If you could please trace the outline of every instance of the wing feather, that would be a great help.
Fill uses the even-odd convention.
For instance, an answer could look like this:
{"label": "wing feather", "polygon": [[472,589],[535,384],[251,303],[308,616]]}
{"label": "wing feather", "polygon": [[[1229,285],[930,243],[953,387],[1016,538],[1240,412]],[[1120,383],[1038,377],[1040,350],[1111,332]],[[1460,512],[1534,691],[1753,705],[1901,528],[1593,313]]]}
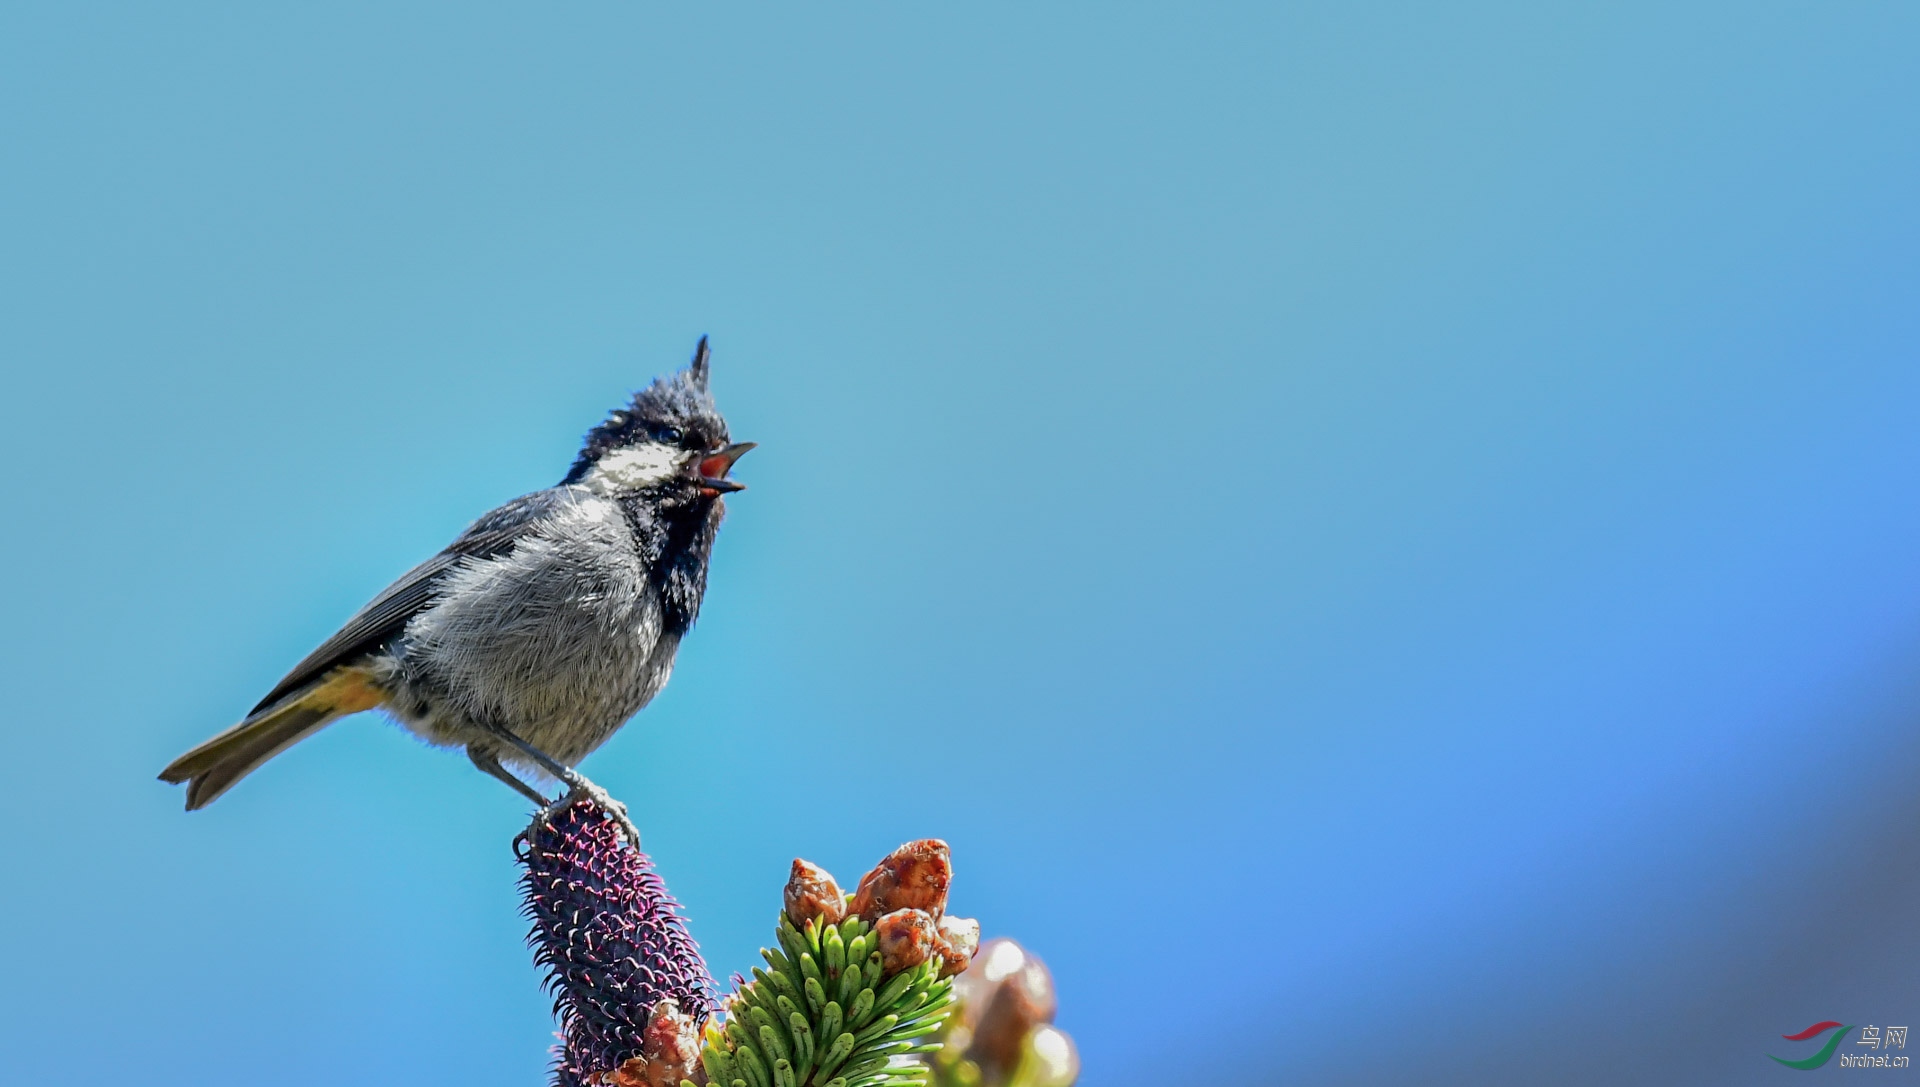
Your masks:
{"label": "wing feather", "polygon": [[545,512],[571,497],[561,487],[524,495],[482,516],[442,552],[413,568],[380,593],[337,632],[299,662],[251,712],[255,716],[327,674],[339,665],[350,663],[396,639],[414,616],[433,602],[442,575],[465,557],[486,558],[509,552]]}

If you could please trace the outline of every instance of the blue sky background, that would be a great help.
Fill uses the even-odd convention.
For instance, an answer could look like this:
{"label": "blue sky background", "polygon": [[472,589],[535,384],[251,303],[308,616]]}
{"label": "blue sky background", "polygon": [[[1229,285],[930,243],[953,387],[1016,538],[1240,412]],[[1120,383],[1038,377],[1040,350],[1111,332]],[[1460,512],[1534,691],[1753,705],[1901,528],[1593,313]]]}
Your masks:
{"label": "blue sky background", "polygon": [[540,1083],[552,1024],[523,940],[508,842],[526,816],[513,794],[368,715],[329,729],[194,816],[153,773],[239,713],[364,600],[491,505],[559,478],[588,425],[711,333],[718,393],[739,437],[760,441],[721,539],[706,609],[668,692],[584,768],[627,800],[718,973],[744,968],[767,933],[788,859],[803,854],[850,878],[904,837],[943,835],[956,850],[955,907],[1049,960],[1091,1083],[1791,1083],[1780,1036],[1824,1019],[1895,1026],[1920,1018],[1920,126],[1920,17],[1910,5],[1304,6],[706,9],[630,5],[8,6],[0,10],[0,559],[11,572],[0,656],[12,774],[0,811],[15,836],[0,906],[0,1065],[16,1083],[127,1075],[149,1084]]}

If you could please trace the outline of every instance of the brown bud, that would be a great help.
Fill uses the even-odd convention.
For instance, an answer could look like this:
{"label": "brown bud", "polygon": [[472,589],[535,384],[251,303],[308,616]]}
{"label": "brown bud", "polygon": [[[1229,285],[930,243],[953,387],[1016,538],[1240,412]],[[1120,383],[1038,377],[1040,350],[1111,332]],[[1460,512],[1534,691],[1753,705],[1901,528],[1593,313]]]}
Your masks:
{"label": "brown bud", "polygon": [[607,1087],[649,1087],[646,1077],[647,1062],[642,1057],[635,1057],[627,1060],[617,1069],[601,1075],[597,1082]]}
{"label": "brown bud", "polygon": [[673,999],[662,999],[654,1008],[645,1027],[641,1043],[642,1055],[627,1059],[616,1069],[601,1076],[599,1082],[610,1087],[676,1087],[684,1080],[695,1078],[699,1047],[699,1034],[691,1016],[681,1013]]}
{"label": "brown bud", "polygon": [[937,918],[944,912],[952,874],[949,848],[943,840],[929,839],[909,842],[896,849],[863,877],[849,911],[870,922],[881,915],[902,909],[917,909]]}
{"label": "brown bud", "polygon": [[878,917],[873,926],[883,965],[883,975],[889,976],[920,965],[933,954],[936,934],[935,922],[926,912],[916,909],[899,909]]}
{"label": "brown bud", "polygon": [[683,1064],[689,1063],[697,1057],[699,1050],[699,1032],[692,1016],[681,1012],[676,1002],[670,998],[664,998],[655,1005],[644,1032],[642,1040],[642,1054],[652,1061],[668,1061]]}
{"label": "brown bud", "polygon": [[939,918],[935,940],[935,953],[941,960],[940,977],[950,977],[962,973],[969,967],[979,943],[980,929],[978,920],[957,918],[949,915]]}
{"label": "brown bud", "polygon": [[963,1016],[973,1032],[966,1056],[978,1064],[991,1080],[1011,1074],[1021,1058],[1023,1044],[1036,1027],[1051,1021],[1057,1006],[1051,977],[1043,963],[1012,941],[999,937],[980,948],[972,966],[955,984],[963,1003]]}
{"label": "brown bud", "polygon": [[797,857],[793,862],[790,877],[784,892],[785,913],[796,926],[804,928],[807,922],[817,920],[820,925],[837,924],[847,914],[845,896],[829,872],[820,867]]}
{"label": "brown bud", "polygon": [[631,1057],[612,1072],[603,1074],[596,1082],[607,1087],[676,1087],[685,1076],[680,1070],[681,1066],[662,1062],[651,1062],[643,1057]]}

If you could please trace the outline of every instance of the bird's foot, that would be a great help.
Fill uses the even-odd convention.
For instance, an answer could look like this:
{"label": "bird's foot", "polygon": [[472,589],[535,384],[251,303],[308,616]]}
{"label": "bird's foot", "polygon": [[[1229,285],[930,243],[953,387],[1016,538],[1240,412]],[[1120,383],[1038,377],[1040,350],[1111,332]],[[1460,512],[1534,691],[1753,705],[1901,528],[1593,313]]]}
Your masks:
{"label": "bird's foot", "polygon": [[582,799],[587,800],[611,818],[636,851],[641,849],[641,834],[630,817],[625,804],[612,797],[609,793],[576,771],[570,771],[563,783],[567,785],[568,791],[542,811],[537,818],[538,822],[549,820],[562,809]]}

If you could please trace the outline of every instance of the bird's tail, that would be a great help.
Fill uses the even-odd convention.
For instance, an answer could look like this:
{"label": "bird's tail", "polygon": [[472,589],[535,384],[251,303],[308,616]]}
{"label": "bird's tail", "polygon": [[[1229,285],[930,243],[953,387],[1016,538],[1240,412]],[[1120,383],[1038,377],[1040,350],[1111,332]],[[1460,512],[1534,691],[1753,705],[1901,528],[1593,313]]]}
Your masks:
{"label": "bird's tail", "polygon": [[267,760],[337,718],[378,706],[384,697],[360,669],[339,668],[316,683],[255,712],[246,719],[176,759],[158,776],[163,782],[188,784],[186,803],[187,811],[206,806]]}

